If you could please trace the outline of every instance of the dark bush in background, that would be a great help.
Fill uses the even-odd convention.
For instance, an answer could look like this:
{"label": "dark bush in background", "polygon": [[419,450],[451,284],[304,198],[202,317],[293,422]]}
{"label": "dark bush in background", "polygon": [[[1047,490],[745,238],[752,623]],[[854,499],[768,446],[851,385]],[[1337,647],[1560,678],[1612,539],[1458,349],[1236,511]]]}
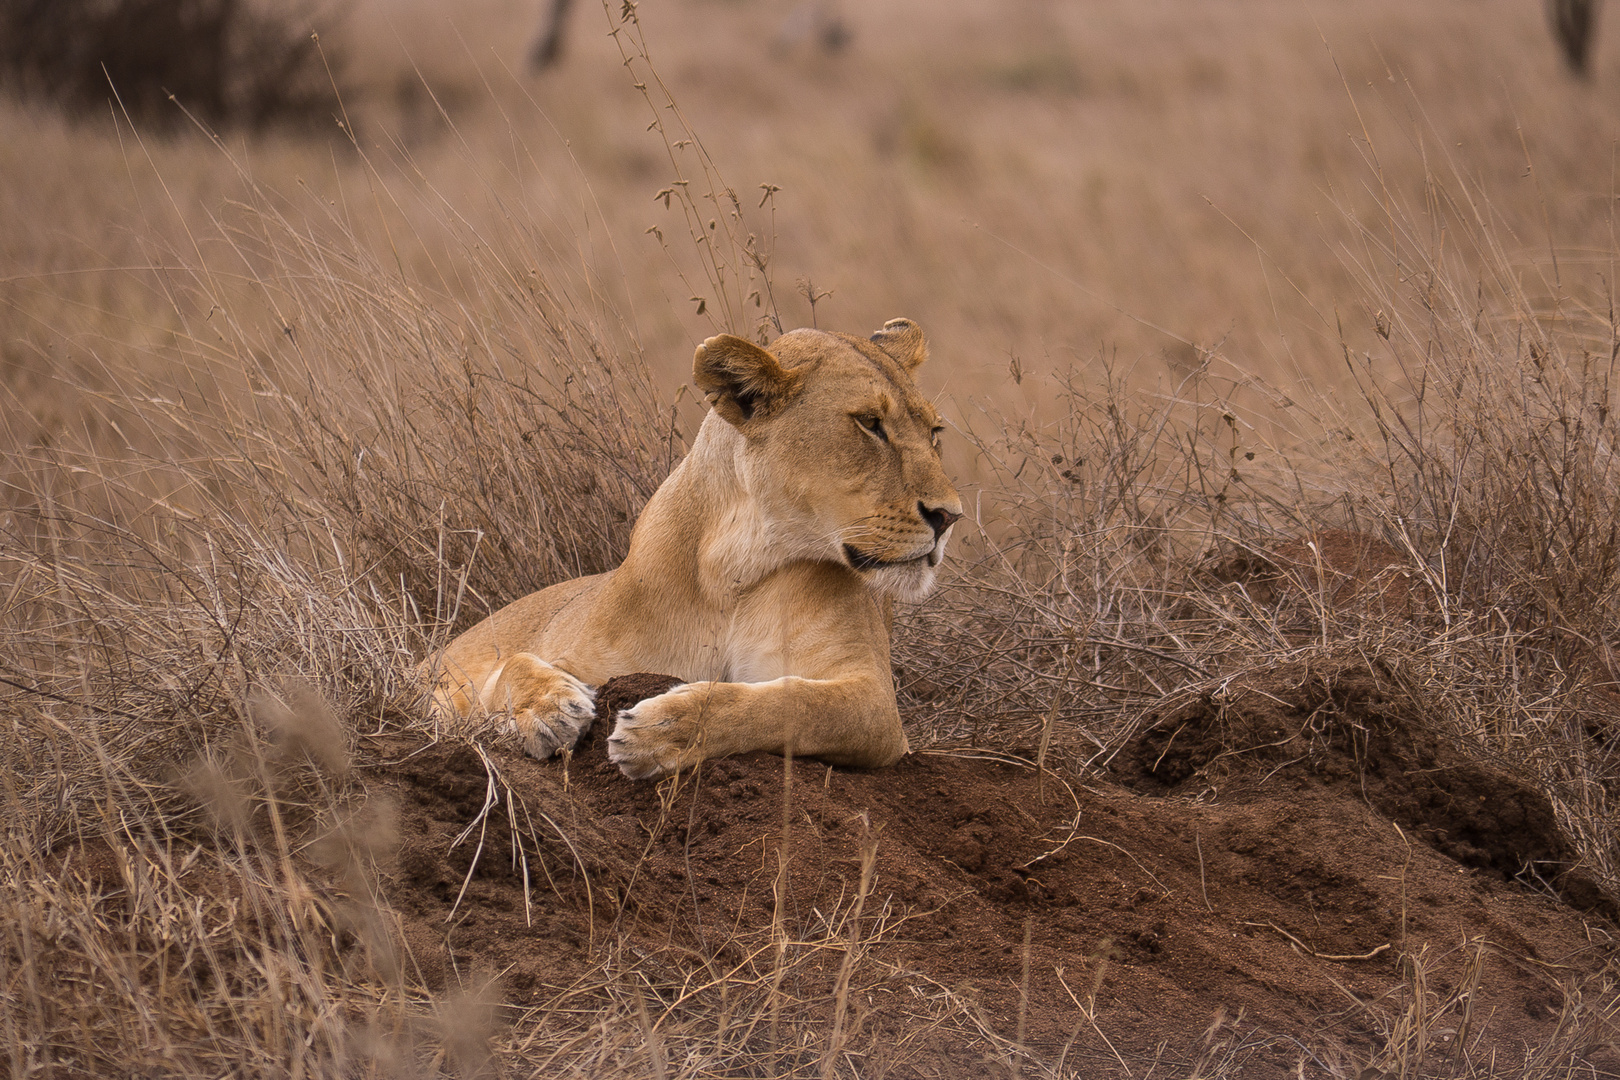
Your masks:
{"label": "dark bush in background", "polygon": [[1555,39],[1570,70],[1583,77],[1590,75],[1589,60],[1594,34],[1599,0],[1548,0],[1548,12]]}
{"label": "dark bush in background", "polygon": [[246,0],[0,0],[0,82],[14,95],[51,102],[74,114],[105,111],[115,96],[132,119],[146,127],[173,127],[186,119],[171,97],[198,119],[213,126],[260,129],[273,124],[327,122],[337,109],[337,95],[323,53],[311,36],[317,22],[315,9],[298,2],[251,3]]}

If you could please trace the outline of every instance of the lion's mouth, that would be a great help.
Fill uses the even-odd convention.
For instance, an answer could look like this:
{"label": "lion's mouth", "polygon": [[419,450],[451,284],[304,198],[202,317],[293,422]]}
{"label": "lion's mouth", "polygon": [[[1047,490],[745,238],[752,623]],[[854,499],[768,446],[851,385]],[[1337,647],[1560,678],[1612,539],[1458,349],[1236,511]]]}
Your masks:
{"label": "lion's mouth", "polygon": [[862,552],[847,543],[843,548],[844,554],[850,565],[858,571],[869,571],[889,568],[910,566],[927,561],[934,564],[931,560],[938,545],[921,555],[899,560],[883,560]]}

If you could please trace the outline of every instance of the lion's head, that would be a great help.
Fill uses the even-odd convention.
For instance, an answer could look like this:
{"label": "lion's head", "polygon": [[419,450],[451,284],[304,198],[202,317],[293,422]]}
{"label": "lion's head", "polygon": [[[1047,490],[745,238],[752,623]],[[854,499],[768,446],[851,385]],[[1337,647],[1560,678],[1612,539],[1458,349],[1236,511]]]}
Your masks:
{"label": "lion's head", "polygon": [[868,339],[805,328],[780,336],[768,350],[731,334],[709,338],[695,351],[694,378],[720,416],[741,438],[734,440],[737,473],[762,518],[764,532],[780,558],[839,562],[861,575],[872,588],[904,600],[919,600],[932,589],[953,523],[961,517],[963,504],[942,469],[938,446],[942,422],[936,409],[917,389],[911,374],[928,356],[924,334],[914,322],[896,318]]}

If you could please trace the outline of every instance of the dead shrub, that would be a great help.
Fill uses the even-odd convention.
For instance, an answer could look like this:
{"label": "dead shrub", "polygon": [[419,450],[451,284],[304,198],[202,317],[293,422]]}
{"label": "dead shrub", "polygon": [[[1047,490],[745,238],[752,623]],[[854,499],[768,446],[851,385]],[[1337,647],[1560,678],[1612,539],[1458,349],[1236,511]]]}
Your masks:
{"label": "dead shrub", "polygon": [[111,107],[144,128],[173,128],[186,122],[185,112],[210,126],[261,129],[273,125],[329,122],[337,111],[336,57],[323,53],[311,34],[325,20],[311,4],[270,5],[250,0],[9,0],[0,7],[0,81],[15,94],[53,103],[73,114],[94,115]]}

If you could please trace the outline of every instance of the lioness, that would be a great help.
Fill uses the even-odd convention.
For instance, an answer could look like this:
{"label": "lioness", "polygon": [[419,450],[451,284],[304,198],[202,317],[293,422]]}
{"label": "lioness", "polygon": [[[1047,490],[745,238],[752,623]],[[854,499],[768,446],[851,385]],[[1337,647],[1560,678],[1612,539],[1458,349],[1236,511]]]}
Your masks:
{"label": "lioness", "polygon": [[707,759],[759,749],[866,767],[890,765],[907,751],[890,670],[889,636],[893,599],[918,600],[930,592],[962,502],[942,470],[938,448],[941,417],[910,377],[928,355],[924,333],[912,321],[896,318],[868,339],[802,328],[779,337],[769,351],[733,335],[710,337],[694,353],[694,381],[712,404],[689,454],[658,489],[635,524],[626,560],[614,571],[560,583],[513,602],[455,639],[433,663],[436,702],[464,718],[508,714],[531,755],[543,759],[575,745],[594,717],[594,686],[617,674],[667,672],[688,681],[617,714],[608,757],[633,779],[665,775]]}

